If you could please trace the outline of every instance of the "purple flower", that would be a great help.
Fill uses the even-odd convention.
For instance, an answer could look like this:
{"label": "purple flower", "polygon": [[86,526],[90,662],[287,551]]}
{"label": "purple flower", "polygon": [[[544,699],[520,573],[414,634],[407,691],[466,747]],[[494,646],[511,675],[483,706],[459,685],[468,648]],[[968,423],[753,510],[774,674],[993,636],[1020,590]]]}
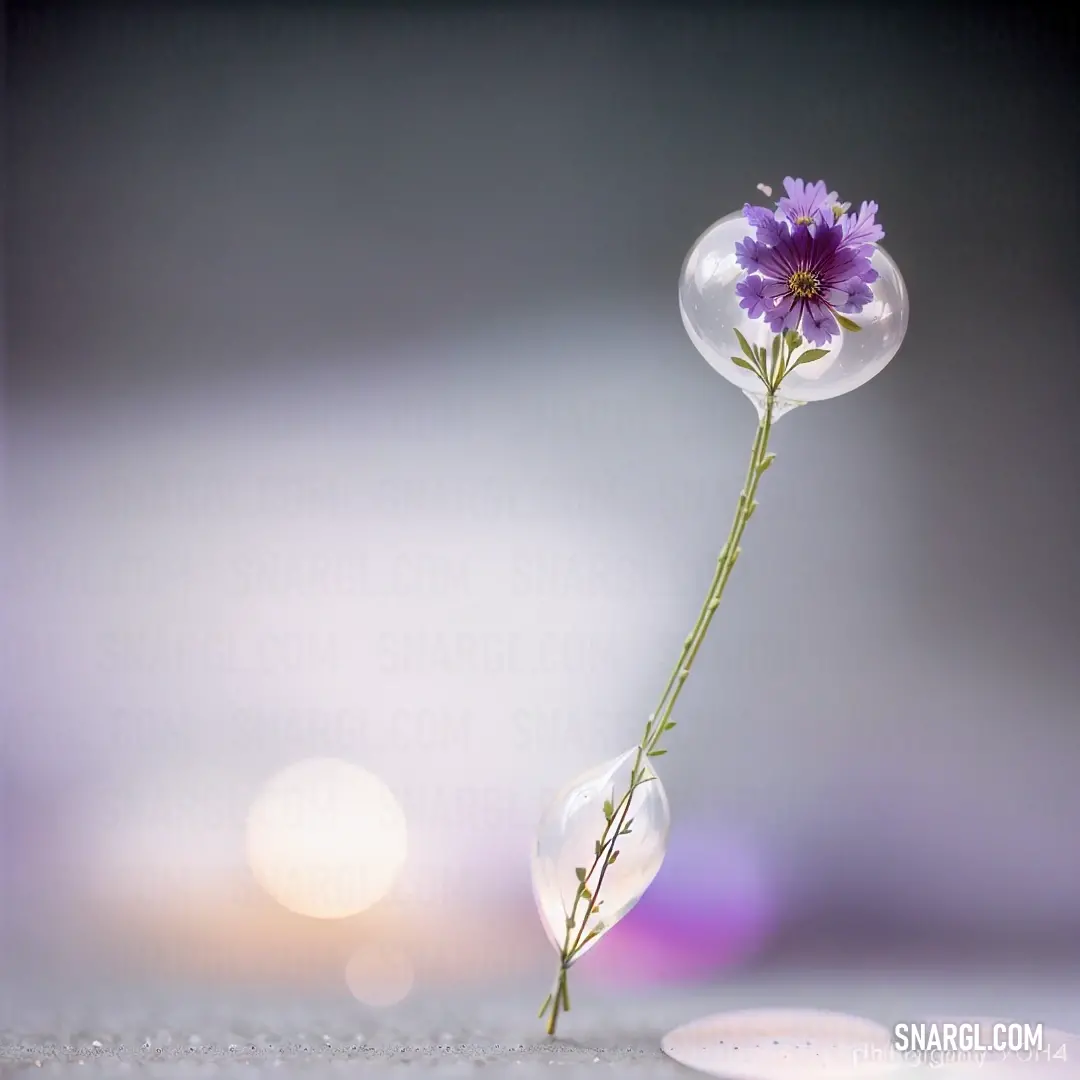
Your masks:
{"label": "purple flower", "polygon": [[787,195],[779,199],[777,206],[779,215],[794,225],[804,225],[809,227],[821,224],[832,225],[835,219],[834,208],[839,202],[837,192],[828,192],[824,181],[819,181],[814,184],[805,183],[801,178],[795,179],[789,176],[783,182]]}
{"label": "purple flower", "polygon": [[785,234],[775,246],[769,247],[748,240],[742,244],[745,264],[748,245],[753,244],[753,269],[757,271],[735,286],[741,305],[753,319],[763,315],[774,333],[798,328],[809,343],[821,346],[839,333],[839,326],[834,316],[835,310],[846,313],[860,311],[872,296],[867,285],[878,277],[870,263],[868,247],[846,247],[841,225],[819,223],[813,231],[805,225],[788,226],[785,222]]}
{"label": "purple flower", "polygon": [[828,191],[823,181],[811,184],[787,176],[784,183],[787,196],[779,200],[776,212],[746,204],[743,213],[757,234],[735,244],[737,263],[750,273],[735,286],[741,307],[753,318],[764,318],[774,333],[798,329],[809,343],[821,347],[840,332],[836,316],[857,313],[872,300],[871,284],[879,277],[870,264],[874,244],[885,235],[875,220],[878,204],[865,201],[857,214],[845,213],[849,206],[839,204],[837,193]]}

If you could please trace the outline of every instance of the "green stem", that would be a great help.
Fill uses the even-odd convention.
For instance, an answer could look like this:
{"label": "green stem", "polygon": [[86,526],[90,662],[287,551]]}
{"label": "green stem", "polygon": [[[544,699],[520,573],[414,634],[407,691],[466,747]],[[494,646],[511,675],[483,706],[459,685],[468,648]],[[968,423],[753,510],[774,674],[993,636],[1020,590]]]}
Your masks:
{"label": "green stem", "polygon": [[[723,592],[740,552],[740,542],[747,524],[757,505],[755,497],[761,476],[771,462],[768,446],[776,406],[775,389],[783,372],[784,360],[782,356],[780,370],[774,372],[755,437],[746,476],[729,534],[718,558],[716,568],[699,615],[690,633],[684,641],[677,663],[668,681],[656,710],[650,717],[636,752],[627,791],[607,819],[592,865],[579,885],[573,908],[568,917],[555,987],[542,1008],[541,1017],[550,1009],[547,1034],[555,1035],[559,1013],[570,1010],[567,983],[569,969],[584,945],[598,933],[602,925],[587,926],[591,915],[596,913],[601,889],[608,869],[612,865],[618,839],[628,827],[632,800],[635,790],[649,779],[645,774],[645,761],[657,752],[662,735],[674,725],[669,719],[720,602]],[[583,899],[587,905],[585,917],[578,918],[579,906]],[[599,874],[594,885],[591,880],[599,867]]]}
{"label": "green stem", "polygon": [[560,1011],[570,1011],[567,982],[569,968],[568,964],[560,964],[555,986],[553,991],[541,1012],[541,1017],[547,1010],[547,1004],[551,1005],[551,1012],[547,1028],[547,1034],[553,1037],[556,1033],[557,1021]]}

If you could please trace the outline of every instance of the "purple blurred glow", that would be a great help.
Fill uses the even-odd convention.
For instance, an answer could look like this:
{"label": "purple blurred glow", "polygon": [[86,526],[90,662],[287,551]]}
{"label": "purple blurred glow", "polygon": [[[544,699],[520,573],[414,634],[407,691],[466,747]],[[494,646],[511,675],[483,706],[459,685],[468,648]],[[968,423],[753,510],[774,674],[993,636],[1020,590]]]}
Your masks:
{"label": "purple blurred glow", "polygon": [[597,982],[646,983],[706,980],[718,972],[741,963],[760,949],[776,925],[777,902],[756,850],[745,841],[702,822],[681,825],[674,830],[667,856],[658,876],[641,901],[583,963],[583,975]]}

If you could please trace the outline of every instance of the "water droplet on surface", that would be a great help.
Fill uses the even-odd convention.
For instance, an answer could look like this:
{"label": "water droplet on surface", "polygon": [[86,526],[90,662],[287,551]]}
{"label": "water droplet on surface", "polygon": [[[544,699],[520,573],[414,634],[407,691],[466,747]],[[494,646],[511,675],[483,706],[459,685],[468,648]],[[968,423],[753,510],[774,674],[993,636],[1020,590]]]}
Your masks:
{"label": "water droplet on surface", "polygon": [[[575,962],[633,908],[657,874],[663,862],[670,825],[670,811],[664,786],[646,759],[639,768],[640,780],[627,807],[625,799],[638,754],[637,747],[584,773],[560,791],[546,809],[538,827],[532,857],[532,878],[534,895],[544,928],[554,948],[561,953],[567,936],[567,918],[574,912],[570,943],[582,943],[574,951]],[[613,847],[619,854],[604,870],[604,861],[596,862],[596,843],[604,838],[609,842],[622,828],[630,831],[617,836]],[[593,901],[578,900],[579,868],[585,868],[587,888],[593,893]],[[606,801],[616,810],[608,828],[605,810]]]}
{"label": "water droplet on surface", "polygon": [[738,1011],[713,1015],[686,1024],[665,1035],[660,1045],[666,1054],[685,1066],[728,1080],[800,1080],[804,1077],[824,1078],[884,1075],[904,1068],[893,1051],[889,1031],[878,1023],[859,1017],[818,1010],[771,1009]]}
{"label": "water droplet on surface", "polygon": [[[713,368],[740,389],[750,393],[760,392],[763,384],[754,373],[733,363],[731,357],[743,355],[734,331],[738,329],[751,345],[770,347],[774,336],[762,318],[750,319],[734,289],[746,273],[736,262],[735,244],[754,232],[738,211],[714,223],[695,242],[685,260],[679,282],[679,303],[684,327],[695,346]],[[883,370],[899,349],[907,329],[909,306],[906,287],[897,265],[882,247],[876,246],[870,261],[880,277],[871,285],[873,300],[859,313],[847,316],[862,328],[858,331],[842,331],[827,344],[829,355],[788,372],[782,383],[777,397],[792,404],[830,399],[858,388]]]}

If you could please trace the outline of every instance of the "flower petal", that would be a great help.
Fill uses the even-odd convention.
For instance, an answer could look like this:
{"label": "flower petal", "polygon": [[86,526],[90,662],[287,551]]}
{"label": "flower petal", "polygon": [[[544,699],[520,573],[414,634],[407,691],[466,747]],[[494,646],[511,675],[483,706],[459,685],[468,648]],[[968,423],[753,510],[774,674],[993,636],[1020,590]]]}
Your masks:
{"label": "flower petal", "polygon": [[791,229],[790,236],[777,245],[776,250],[778,254],[783,261],[787,275],[808,267],[813,246],[813,238],[806,226],[798,225]]}
{"label": "flower petal", "polygon": [[808,301],[802,315],[800,329],[805,339],[813,345],[820,346],[825,344],[839,333],[839,326],[826,305],[816,301]]}
{"label": "flower petal", "polygon": [[815,270],[824,285],[834,286],[853,277],[862,277],[872,269],[868,258],[859,251],[841,247],[817,266]]}
{"label": "flower petal", "polygon": [[753,206],[747,202],[743,209],[743,215],[756,231],[756,237],[759,242],[770,245],[776,244],[783,233],[783,223],[778,220],[775,212],[767,208]]}
{"label": "flower petal", "polygon": [[857,277],[853,277],[839,286],[829,290],[826,299],[829,305],[842,313],[857,313],[868,303],[873,299],[873,294],[868,285]]}
{"label": "flower petal", "polygon": [[736,294],[741,297],[740,306],[748,312],[750,318],[758,318],[765,314],[767,307],[772,304],[762,294],[763,281],[760,277],[752,275],[737,283],[735,287]]}
{"label": "flower petal", "polygon": [[791,242],[786,240],[776,247],[762,247],[759,257],[761,272],[767,277],[777,280],[786,281],[794,271],[791,261],[784,253],[785,245]]}
{"label": "flower petal", "polygon": [[770,311],[765,312],[772,333],[777,333],[794,328],[798,323],[803,302],[789,294],[781,299],[778,305]]}
{"label": "flower petal", "polygon": [[737,242],[735,246],[736,259],[739,266],[749,271],[761,271],[761,256],[769,250],[750,237],[746,237],[743,241]]}
{"label": "flower petal", "polygon": [[857,215],[848,214],[840,220],[844,231],[845,243],[851,246],[876,243],[884,237],[884,230],[875,220],[875,216],[878,209],[876,202],[863,201]]}
{"label": "flower petal", "polygon": [[834,225],[818,224],[813,231],[813,244],[808,250],[806,258],[806,267],[820,277],[829,277],[829,266],[835,258],[835,254],[842,242],[842,231]]}
{"label": "flower petal", "polygon": [[751,226],[758,228],[763,222],[775,219],[774,212],[764,207],[754,206],[747,202],[743,208],[743,215]]}
{"label": "flower petal", "polygon": [[804,182],[801,178],[784,177],[784,185],[787,195],[778,200],[778,212],[793,223],[805,218],[814,224],[831,224],[834,217],[832,208],[837,199],[836,193],[828,191],[824,181],[820,180],[812,184]]}

